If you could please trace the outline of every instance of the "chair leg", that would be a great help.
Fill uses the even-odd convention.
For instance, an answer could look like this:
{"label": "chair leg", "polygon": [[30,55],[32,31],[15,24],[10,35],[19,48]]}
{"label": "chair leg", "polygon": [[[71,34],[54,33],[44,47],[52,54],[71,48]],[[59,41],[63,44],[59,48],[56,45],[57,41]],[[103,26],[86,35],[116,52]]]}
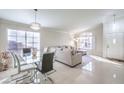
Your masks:
{"label": "chair leg", "polygon": [[37,70],[35,70],[34,69],[33,74],[30,79],[33,83],[35,80],[36,78],[37,80]]}
{"label": "chair leg", "polygon": [[50,83],[54,84],[54,82],[49,76],[48,79],[52,82]]}
{"label": "chair leg", "polygon": [[[10,80],[13,81],[14,81],[15,79],[16,83],[25,79],[31,77],[31,71],[26,71],[27,73],[19,77],[12,79]],[[15,74],[10,77],[13,77],[19,75],[20,73],[16,74]]]}
{"label": "chair leg", "polygon": [[32,72],[28,71],[31,73],[31,75],[24,77],[16,82],[23,80],[27,78],[29,78],[31,82],[28,83],[33,83],[36,77],[37,78],[36,76],[37,72],[37,71],[35,70],[33,71],[33,75]]}
{"label": "chair leg", "polygon": [[53,85],[54,81],[49,77],[48,76],[46,73],[44,74],[43,74],[45,78],[44,77],[45,82],[46,80],[50,80]]}
{"label": "chair leg", "polygon": [[30,77],[31,76],[26,76],[18,80],[16,80],[16,83],[25,79]]}
{"label": "chair leg", "polygon": [[[26,72],[28,73],[24,75],[23,76],[12,79],[10,80],[13,81],[19,79],[24,76],[26,76],[30,73]],[[20,74],[21,73],[18,73],[16,74],[9,76],[12,78]]]}
{"label": "chair leg", "polygon": [[44,80],[47,80],[48,78],[46,74],[43,74],[44,78]]}
{"label": "chair leg", "polygon": [[44,81],[50,80],[53,85],[54,81],[49,77],[48,76],[46,73],[42,73],[42,72],[38,70],[41,74],[43,78],[43,80],[46,80]]}

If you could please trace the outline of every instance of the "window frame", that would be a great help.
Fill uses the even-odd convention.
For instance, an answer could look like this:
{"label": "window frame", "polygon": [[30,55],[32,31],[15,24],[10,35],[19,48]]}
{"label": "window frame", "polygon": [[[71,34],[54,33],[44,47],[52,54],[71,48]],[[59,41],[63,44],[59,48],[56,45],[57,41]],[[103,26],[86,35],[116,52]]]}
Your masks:
{"label": "window frame", "polygon": [[[93,42],[94,38],[93,37],[93,33],[91,32],[85,32],[80,35],[78,43],[79,43],[79,48],[85,50],[92,50],[93,48]],[[87,44],[87,48],[86,45],[85,44]],[[89,46],[89,47],[88,48],[88,46]]]}
{"label": "window frame", "polygon": [[[15,29],[7,29],[7,32],[8,32],[8,36],[7,36],[8,38],[7,39],[8,40],[8,50],[10,50],[10,51],[17,51],[17,52],[20,51],[21,49],[23,49],[23,48],[29,48],[28,45],[29,42],[27,41],[27,38],[29,38],[28,36],[28,33],[30,33],[31,32],[33,34],[32,37],[30,37],[33,40],[30,42],[31,43],[31,48],[36,48],[37,49],[37,51],[40,51],[40,49],[41,47],[40,47],[40,32],[26,31],[26,30],[15,30]],[[25,42],[24,42],[24,47],[20,48],[18,47],[18,38],[24,38],[25,40],[24,40]],[[15,38],[16,40],[15,40],[15,44],[17,44],[15,45],[15,48],[12,48],[9,46],[9,42],[12,41],[9,38]],[[18,36],[19,31],[21,32],[21,31],[25,33],[24,36]],[[16,32],[16,35],[11,35],[11,34],[9,34],[9,33],[11,33],[11,31],[15,31]],[[38,44],[39,46],[36,47],[34,47],[35,46],[35,44]],[[39,41],[35,41],[36,38],[38,38]],[[35,36],[36,33],[38,34],[38,37]],[[10,32],[9,31],[10,31]],[[22,44],[23,45],[23,44]],[[10,47],[10,48],[9,47]]]}

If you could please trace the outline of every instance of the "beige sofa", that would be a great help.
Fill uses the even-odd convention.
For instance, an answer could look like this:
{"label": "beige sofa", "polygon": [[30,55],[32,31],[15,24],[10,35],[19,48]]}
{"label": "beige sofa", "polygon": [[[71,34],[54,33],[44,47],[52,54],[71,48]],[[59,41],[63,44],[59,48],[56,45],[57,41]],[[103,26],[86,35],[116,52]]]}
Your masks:
{"label": "beige sofa", "polygon": [[73,50],[69,48],[65,47],[67,48],[56,48],[55,56],[55,60],[70,66],[72,67],[78,65],[76,64],[80,64],[82,61],[82,54],[81,53],[77,53]]}

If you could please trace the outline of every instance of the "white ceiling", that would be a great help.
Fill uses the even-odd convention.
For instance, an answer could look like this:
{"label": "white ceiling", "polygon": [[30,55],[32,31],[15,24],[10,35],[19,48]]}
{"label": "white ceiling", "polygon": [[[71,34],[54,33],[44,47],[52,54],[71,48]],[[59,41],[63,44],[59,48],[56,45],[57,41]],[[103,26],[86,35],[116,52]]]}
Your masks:
{"label": "white ceiling", "polygon": [[[112,16],[112,14],[116,11],[116,12],[121,11],[124,15],[124,10],[111,10],[106,9],[102,10],[98,9],[97,10],[93,9],[87,10],[89,9],[77,9],[79,10],[73,9],[55,9],[38,9],[37,20],[43,27],[46,27],[56,29],[62,31],[70,32],[86,29],[94,25],[96,25],[102,23],[105,17],[106,18],[108,16]],[[34,10],[28,9],[0,9],[0,18],[4,19],[18,22],[28,24],[32,23],[34,20]]]}

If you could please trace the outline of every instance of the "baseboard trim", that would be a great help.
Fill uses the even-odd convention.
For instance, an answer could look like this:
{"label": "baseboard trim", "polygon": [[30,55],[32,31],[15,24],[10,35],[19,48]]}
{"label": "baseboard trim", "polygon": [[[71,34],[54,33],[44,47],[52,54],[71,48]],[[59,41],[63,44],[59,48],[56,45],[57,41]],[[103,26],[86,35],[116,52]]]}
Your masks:
{"label": "baseboard trim", "polygon": [[57,60],[54,60],[61,63],[72,68],[80,64],[81,64],[81,62],[77,64],[72,66],[62,62]]}
{"label": "baseboard trim", "polygon": [[112,58],[105,57],[108,59],[121,62],[124,62],[124,60]]}

